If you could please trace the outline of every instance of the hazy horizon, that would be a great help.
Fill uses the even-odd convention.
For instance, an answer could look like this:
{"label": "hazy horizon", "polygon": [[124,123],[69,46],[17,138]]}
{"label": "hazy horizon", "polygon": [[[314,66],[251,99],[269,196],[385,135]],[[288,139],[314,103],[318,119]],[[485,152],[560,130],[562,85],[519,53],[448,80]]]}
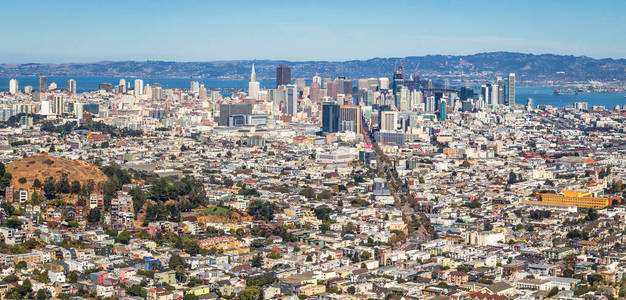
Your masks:
{"label": "hazy horizon", "polygon": [[620,39],[626,26],[626,2],[550,1],[505,2],[501,1],[396,1],[389,3],[374,1],[333,1],[297,2],[272,1],[256,2],[239,1],[219,2],[179,1],[175,2],[139,0],[129,2],[116,0],[101,2],[69,0],[61,1],[26,1],[5,2],[3,9],[8,12],[0,22],[5,42],[0,50],[0,62],[9,64],[22,63],[81,63],[101,61],[140,61],[151,60],[188,62],[245,60],[258,58],[294,61],[340,61],[381,57],[401,57],[434,54],[464,55],[498,51],[586,56],[596,58],[626,58],[626,39]]}

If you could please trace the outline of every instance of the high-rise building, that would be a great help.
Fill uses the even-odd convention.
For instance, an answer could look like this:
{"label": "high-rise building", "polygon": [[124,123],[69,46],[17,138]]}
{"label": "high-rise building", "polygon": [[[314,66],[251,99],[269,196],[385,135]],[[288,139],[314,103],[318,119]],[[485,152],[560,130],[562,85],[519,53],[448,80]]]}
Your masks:
{"label": "high-rise building", "polygon": [[322,104],[322,133],[333,133],[339,131],[339,122],[340,106],[333,102],[326,102]]}
{"label": "high-rise building", "polygon": [[287,85],[291,83],[291,69],[286,65],[281,65],[277,67],[276,76],[276,85],[277,87],[281,85]]}
{"label": "high-rise building", "polygon": [[447,119],[447,100],[446,98],[442,98],[440,102],[439,109],[439,117],[438,115],[439,121],[443,121]]}
{"label": "high-rise building", "polygon": [[309,98],[311,99],[312,103],[319,103],[321,99],[321,95],[320,82],[316,81],[312,81],[309,94]]}
{"label": "high-rise building", "polygon": [[135,79],[133,89],[134,89],[134,93],[136,96],[145,94],[144,93],[144,87],[143,80],[141,79]]}
{"label": "high-rise building", "polygon": [[62,115],[64,112],[64,99],[63,95],[55,95],[54,98],[52,105],[52,113],[58,115]]}
{"label": "high-rise building", "polygon": [[67,83],[67,89],[70,95],[75,95],[77,91],[77,87],[76,80],[72,79],[69,79]]}
{"label": "high-rise building", "polygon": [[357,134],[361,132],[361,122],[362,118],[361,111],[361,107],[356,105],[342,105],[340,108],[340,116],[339,121],[340,127],[340,131],[344,132],[348,131],[357,133]]}
{"label": "high-rise building", "polygon": [[220,126],[228,126],[228,121],[231,116],[241,116],[250,115],[252,112],[252,104],[220,104],[220,114],[218,124]]}
{"label": "high-rise building", "polygon": [[400,66],[394,71],[393,78],[392,87],[394,94],[396,93],[399,88],[399,87],[404,85],[404,73],[403,68],[404,67]]}
{"label": "high-rise building", "polygon": [[383,77],[382,77],[378,79],[379,83],[378,82],[379,89],[383,90],[384,89],[389,89],[389,78]]}
{"label": "high-rise building", "polygon": [[297,112],[297,108],[298,94],[296,85],[288,84],[285,91],[286,95],[285,100],[286,98],[286,113],[291,116],[295,116]]}
{"label": "high-rise building", "polygon": [[127,91],[126,81],[123,77],[122,79],[120,79],[118,86],[118,92],[120,93],[124,93],[124,95]]}
{"label": "high-rise building", "polygon": [[497,78],[498,92],[498,104],[504,105],[505,104],[506,90],[506,83],[501,76],[498,76]]}
{"label": "high-rise building", "polygon": [[499,96],[499,86],[496,84],[490,86],[490,95],[491,105],[494,106],[498,105],[500,103],[498,102]]}
{"label": "high-rise building", "polygon": [[381,131],[395,131],[397,128],[398,119],[398,115],[397,111],[382,111],[380,114],[379,127]]}
{"label": "high-rise building", "polygon": [[40,76],[39,79],[39,92],[46,92],[47,90],[47,76]]}
{"label": "high-rise building", "polygon": [[254,99],[259,99],[260,83],[256,81],[256,74],[254,65],[253,63],[251,70],[250,80],[248,86],[248,94],[249,98]]}
{"label": "high-rise building", "polygon": [[508,88],[507,92],[508,98],[508,105],[511,106],[515,106],[516,102],[516,86],[515,73],[510,73],[508,77]]}
{"label": "high-rise building", "polygon": [[19,86],[18,81],[17,79],[11,79],[9,85],[9,91],[11,95],[13,95],[17,94],[19,90]]}

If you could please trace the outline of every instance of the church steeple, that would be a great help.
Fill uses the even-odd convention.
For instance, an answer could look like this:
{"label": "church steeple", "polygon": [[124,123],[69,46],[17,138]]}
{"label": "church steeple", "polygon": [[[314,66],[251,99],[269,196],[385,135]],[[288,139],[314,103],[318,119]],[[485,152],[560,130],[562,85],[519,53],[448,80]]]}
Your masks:
{"label": "church steeple", "polygon": [[254,63],[253,63],[251,72],[250,81],[252,82],[256,82],[256,76]]}

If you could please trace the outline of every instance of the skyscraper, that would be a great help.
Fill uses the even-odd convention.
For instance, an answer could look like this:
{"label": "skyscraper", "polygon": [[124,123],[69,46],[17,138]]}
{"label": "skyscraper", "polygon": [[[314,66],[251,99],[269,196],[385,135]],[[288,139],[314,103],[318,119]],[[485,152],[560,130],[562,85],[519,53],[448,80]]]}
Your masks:
{"label": "skyscraper", "polygon": [[333,133],[339,131],[339,120],[340,106],[333,102],[326,102],[322,104],[322,133]]}
{"label": "skyscraper", "polygon": [[9,87],[9,91],[11,95],[15,95],[19,91],[19,87],[18,80],[16,79],[11,79],[10,82]]}
{"label": "skyscraper", "polygon": [[497,78],[498,92],[498,104],[504,105],[505,104],[506,88],[506,83],[501,76],[498,76]]}
{"label": "skyscraper", "polygon": [[297,105],[298,95],[297,88],[295,85],[289,84],[286,87],[286,113],[291,116],[295,116],[297,112]]}
{"label": "skyscraper", "polygon": [[281,65],[277,67],[276,76],[276,85],[277,87],[281,85],[287,85],[291,83],[291,72],[290,68],[286,65]]}
{"label": "skyscraper", "polygon": [[54,100],[52,104],[52,113],[58,115],[62,115],[64,112],[64,100],[63,95],[55,95],[54,98]]}
{"label": "skyscraper", "polygon": [[67,85],[67,89],[68,91],[71,95],[75,95],[77,91],[77,89],[76,80],[72,79],[69,79]]}
{"label": "skyscraper", "polygon": [[46,92],[47,90],[47,76],[40,76],[39,79],[39,91],[42,92]]}
{"label": "skyscraper", "polygon": [[447,119],[447,100],[446,98],[442,98],[440,102],[439,109],[439,117],[438,115],[439,121],[443,121]]}
{"label": "skyscraper", "polygon": [[379,120],[380,125],[379,127],[381,131],[395,131],[397,128],[398,119],[398,115],[397,111],[382,111],[380,114],[380,122]]}
{"label": "skyscraper", "polygon": [[508,77],[508,92],[507,90],[508,97],[508,105],[511,106],[515,106],[516,102],[516,98],[515,100],[516,94],[515,95],[516,90],[515,73],[510,73]]}
{"label": "skyscraper", "polygon": [[404,73],[403,68],[404,67],[400,66],[394,71],[392,86],[394,94],[396,93],[399,88],[399,87],[404,85]]}
{"label": "skyscraper", "polygon": [[133,87],[135,95],[143,95],[144,93],[144,89],[143,80],[141,79],[135,79],[134,82],[134,87]]}
{"label": "skyscraper", "polygon": [[348,131],[357,133],[357,134],[361,132],[361,107],[356,105],[342,105],[340,108],[340,115],[339,119],[340,123],[340,129],[343,133],[343,131]]}
{"label": "skyscraper", "polygon": [[256,76],[254,64],[253,63],[251,71],[250,80],[248,87],[248,94],[249,98],[254,99],[258,99],[259,97],[260,83],[256,81]]}

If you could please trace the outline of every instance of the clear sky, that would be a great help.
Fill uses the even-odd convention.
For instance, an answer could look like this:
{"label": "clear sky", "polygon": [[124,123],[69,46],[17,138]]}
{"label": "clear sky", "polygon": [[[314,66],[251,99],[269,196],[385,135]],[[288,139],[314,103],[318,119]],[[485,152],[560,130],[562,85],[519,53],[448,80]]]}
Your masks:
{"label": "clear sky", "polygon": [[626,58],[626,1],[622,0],[543,0],[455,1],[437,0],[429,1],[409,0],[405,1],[335,0],[297,1],[175,0],[99,0],[49,1],[14,0],[1,2],[0,32],[2,39],[0,50],[0,63],[49,62],[89,62],[105,60],[148,60],[201,61],[243,59],[338,60],[435,54],[468,54],[490,51],[505,51],[583,55],[599,58]]}

